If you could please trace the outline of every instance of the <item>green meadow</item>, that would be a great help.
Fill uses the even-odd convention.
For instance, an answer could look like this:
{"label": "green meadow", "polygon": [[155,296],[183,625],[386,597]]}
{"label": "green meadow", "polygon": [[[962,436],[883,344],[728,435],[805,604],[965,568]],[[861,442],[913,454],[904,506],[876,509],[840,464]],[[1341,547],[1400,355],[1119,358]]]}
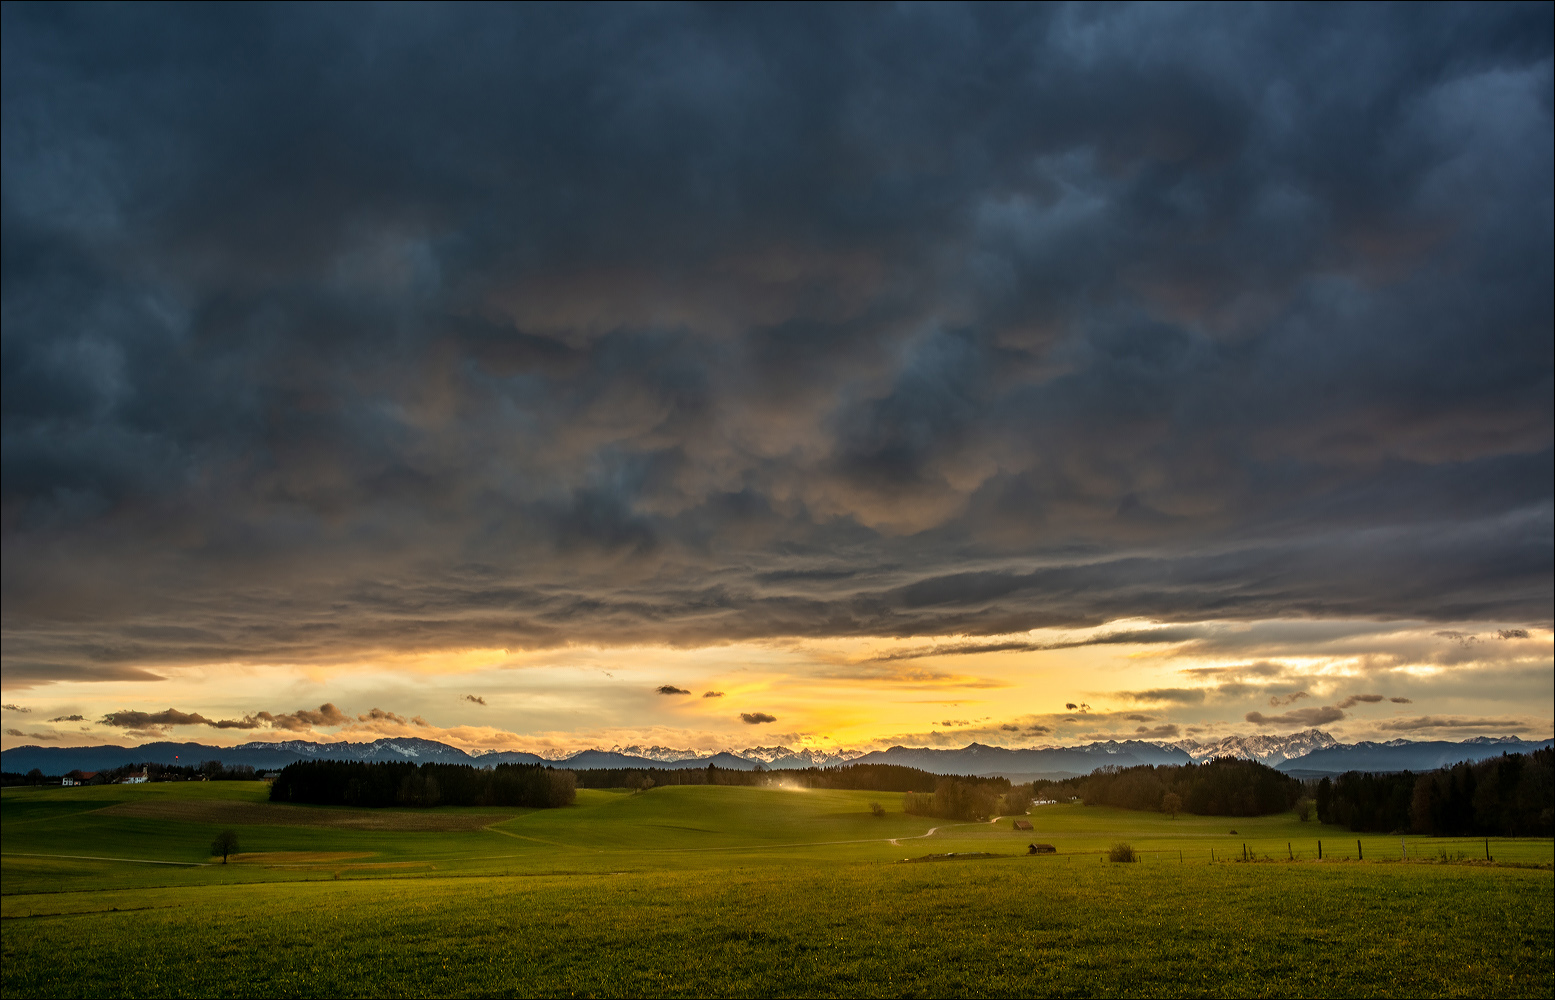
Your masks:
{"label": "green meadow", "polygon": [[[1178,817],[1070,805],[1035,808],[1032,831],[1013,831],[1011,819],[964,825],[905,815],[894,793],[705,786],[663,787],[644,793],[581,790],[573,808],[380,810],[271,805],[261,783],[224,782],[50,789],[7,788],[0,799],[4,996],[427,996],[504,995],[1187,996],[1550,996],[1555,990],[1555,841],[1494,839],[1485,841],[1361,836],[1286,815],[1253,819]],[[237,831],[241,852],[226,866],[209,856],[211,840],[224,829]],[[1104,851],[1121,840],[1140,852],[1140,864],[1108,863]],[[1053,844],[1057,854],[1025,856],[1031,842]]]}

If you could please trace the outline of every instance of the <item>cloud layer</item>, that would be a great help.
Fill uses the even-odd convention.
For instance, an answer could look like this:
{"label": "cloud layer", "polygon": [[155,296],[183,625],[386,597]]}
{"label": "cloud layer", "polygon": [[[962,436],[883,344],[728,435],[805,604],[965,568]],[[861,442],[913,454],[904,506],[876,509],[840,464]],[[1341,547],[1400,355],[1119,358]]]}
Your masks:
{"label": "cloud layer", "polygon": [[[778,636],[972,636],[1145,617],[1175,623],[1298,616],[1549,623],[1552,595],[1552,25],[1549,5],[1389,7],[1012,6],[752,8],[67,8],[8,4],[3,11],[3,602],[7,686],[74,680],[155,681],[181,665],[338,659],[362,650],[653,642],[682,646]],[[199,725],[288,727],[259,716]],[[1311,719],[1342,708],[1301,707],[1275,717]]]}

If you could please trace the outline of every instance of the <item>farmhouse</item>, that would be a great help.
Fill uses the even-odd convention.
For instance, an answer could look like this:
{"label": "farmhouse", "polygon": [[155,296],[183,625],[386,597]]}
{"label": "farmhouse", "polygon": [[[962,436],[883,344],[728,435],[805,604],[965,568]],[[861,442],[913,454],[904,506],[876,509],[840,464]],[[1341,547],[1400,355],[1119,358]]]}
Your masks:
{"label": "farmhouse", "polygon": [[131,773],[122,778],[119,783],[126,783],[131,784],[146,783],[149,778],[147,770],[143,768],[140,772]]}
{"label": "farmhouse", "polygon": [[62,778],[62,786],[74,786],[90,784],[92,779],[99,773],[94,771],[89,772],[73,771]]}

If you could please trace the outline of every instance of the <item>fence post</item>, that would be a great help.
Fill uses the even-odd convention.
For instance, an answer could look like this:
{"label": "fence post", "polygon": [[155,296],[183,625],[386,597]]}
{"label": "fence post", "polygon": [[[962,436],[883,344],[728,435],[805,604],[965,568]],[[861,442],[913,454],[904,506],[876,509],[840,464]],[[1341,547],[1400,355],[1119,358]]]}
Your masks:
{"label": "fence post", "polygon": [[1357,843],[1358,860],[1364,860],[1363,852],[1361,842],[1358,838]]}
{"label": "fence post", "polygon": [[1242,844],[1243,850],[1243,857],[1244,861],[1248,861],[1248,853],[1247,848],[1245,842]]}
{"label": "fence post", "polygon": [[1293,850],[1292,846],[1290,842],[1288,842],[1288,850],[1289,860],[1293,860]]}
{"label": "fence post", "polygon": [[1488,837],[1485,840],[1485,852],[1487,861],[1492,859],[1489,849],[1488,844]]}
{"label": "fence post", "polygon": [[1322,847],[1321,840],[1317,840],[1317,844],[1318,860],[1322,860]]}

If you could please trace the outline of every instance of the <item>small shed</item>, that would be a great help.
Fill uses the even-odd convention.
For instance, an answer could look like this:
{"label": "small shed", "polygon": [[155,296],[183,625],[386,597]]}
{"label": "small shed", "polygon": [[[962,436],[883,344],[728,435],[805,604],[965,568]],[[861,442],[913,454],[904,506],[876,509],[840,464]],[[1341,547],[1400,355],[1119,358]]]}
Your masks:
{"label": "small shed", "polygon": [[1031,831],[1033,828],[1032,824],[1029,820],[1021,819],[1014,820],[1013,828],[1017,831]]}
{"label": "small shed", "polygon": [[1056,853],[1056,847],[1050,844],[1030,844],[1028,847],[1028,855],[1045,854],[1051,854]]}

